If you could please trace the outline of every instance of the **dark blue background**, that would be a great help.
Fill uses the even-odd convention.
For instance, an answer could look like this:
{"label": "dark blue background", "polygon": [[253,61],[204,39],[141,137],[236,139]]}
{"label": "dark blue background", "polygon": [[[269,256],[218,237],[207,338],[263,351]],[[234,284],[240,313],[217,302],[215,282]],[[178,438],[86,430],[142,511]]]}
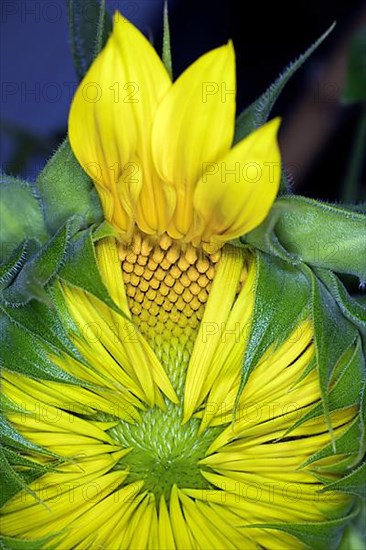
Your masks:
{"label": "dark blue background", "polygon": [[[336,29],[327,41],[293,80],[279,102],[276,111],[284,117],[284,124],[291,116],[293,107],[314,71],[318,70],[327,54],[337,47],[359,16],[361,2],[334,1],[296,1],[290,6],[275,2],[255,2],[170,0],[170,10],[174,71],[176,76],[200,54],[233,38],[237,56],[238,76],[238,104],[239,110],[255,99],[290,61],[307,48],[334,20],[338,21]],[[0,17],[1,25],[1,112],[2,133],[1,162],[6,173],[21,174],[33,179],[65,135],[69,106],[77,81],[69,45],[66,0],[2,0]],[[300,181],[302,192],[329,198],[337,198],[336,189],[349,154],[348,148],[358,117],[357,109],[348,108],[336,123],[336,130],[319,156],[312,163],[304,181]],[[106,0],[110,12],[118,9],[152,39],[157,49],[161,48],[162,0]],[[332,190],[326,183],[332,178]]]}

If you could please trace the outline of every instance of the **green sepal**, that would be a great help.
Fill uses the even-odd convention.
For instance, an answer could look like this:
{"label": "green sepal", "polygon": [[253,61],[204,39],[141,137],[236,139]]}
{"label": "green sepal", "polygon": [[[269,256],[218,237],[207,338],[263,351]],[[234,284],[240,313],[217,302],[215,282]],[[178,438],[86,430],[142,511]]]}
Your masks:
{"label": "green sepal", "polygon": [[[0,434],[2,445],[7,447],[12,448],[18,451],[22,451],[30,455],[36,453],[47,456],[55,456],[45,449],[33,443],[25,438],[14,429],[13,427],[6,419],[3,415],[0,415]],[[23,412],[26,414],[26,411]]]}
{"label": "green sepal", "polygon": [[38,177],[37,182],[38,188],[42,198],[46,223],[49,233],[53,234],[71,217],[79,216],[79,229],[87,227],[94,223],[100,223],[104,217],[98,195],[93,183],[77,161],[71,149],[67,137],[54,155],[49,161]]}
{"label": "green sepal", "polygon": [[[366,378],[364,359],[359,338],[355,346],[353,345],[341,355],[339,360],[334,369],[330,387],[326,392],[326,400],[328,413],[355,405],[359,407],[361,391],[365,384]],[[287,436],[300,425],[311,420],[321,417],[324,411],[322,404],[316,405],[290,428],[284,436]],[[336,440],[332,446],[334,453],[338,452],[337,442]]]}
{"label": "green sepal", "polygon": [[[43,455],[54,459],[56,464],[64,461],[52,453],[44,449],[29,441],[16,431],[3,415],[0,415],[0,432],[1,436],[0,455],[0,467],[2,483],[2,490],[0,493],[0,506],[2,506],[11,498],[22,489],[34,495],[35,499],[39,499],[28,486],[30,482],[44,474],[52,466],[45,466],[29,461],[18,453],[22,452],[30,456]],[[26,471],[19,472],[15,470],[17,466],[21,465],[22,461],[30,462],[29,466],[31,470],[27,473]],[[27,414],[25,410],[23,414]]]}
{"label": "green sepal", "polygon": [[1,338],[1,348],[0,357],[2,368],[31,377],[38,380],[42,379],[65,383],[80,384],[78,380],[64,371],[51,361],[49,357],[53,354],[60,354],[55,349],[31,333],[23,330],[23,328],[18,326],[6,316],[4,315],[0,318]]}
{"label": "green sepal", "polygon": [[32,490],[28,486],[26,481],[17,472],[8,461],[5,452],[4,448],[0,447],[0,470],[1,474],[2,484],[0,495],[0,506],[2,506],[12,497],[22,489],[31,494],[36,498],[36,496]]}
{"label": "green sepal", "polygon": [[97,261],[93,244],[92,230],[88,229],[83,231],[72,239],[66,260],[62,268],[58,274],[59,278],[76,287],[86,291],[99,299],[118,313],[123,314],[113,301],[110,296],[103,282],[98,268]]}
{"label": "green sepal", "polygon": [[341,540],[343,528],[358,515],[359,511],[355,510],[353,513],[341,518],[328,521],[320,522],[288,523],[270,523],[246,525],[245,528],[255,528],[280,530],[293,536],[300,540],[306,547],[312,550],[328,550],[331,548],[337,548]]}
{"label": "green sepal", "polygon": [[0,265],[0,290],[8,286],[22,268],[27,258],[27,251],[29,248],[29,240],[25,240],[17,246],[12,252],[8,258]]}
{"label": "green sepal", "polygon": [[366,509],[362,512],[360,512],[358,520],[355,521],[345,529],[343,537],[340,545],[338,550],[362,550],[365,548],[366,534],[366,526],[364,520],[366,513]]}
{"label": "green sepal", "polygon": [[334,454],[348,456],[355,463],[360,461],[360,440],[362,433],[362,424],[358,415],[347,429],[335,442],[335,451],[332,443],[315,453],[304,462],[301,467],[303,468],[319,460],[333,456]]}
{"label": "green sepal", "polygon": [[354,299],[347,291],[343,284],[333,272],[324,269],[316,268],[314,271],[319,280],[320,279],[337,301],[337,302],[345,317],[355,324],[360,329],[366,329],[366,307]]}
{"label": "green sepal", "polygon": [[338,362],[350,347],[357,340],[358,332],[354,324],[344,317],[336,301],[319,279],[318,280],[308,267],[307,269],[312,281],[312,317],[314,329],[315,352],[318,375],[325,417],[331,433],[332,431],[329,415],[329,385]]}
{"label": "green sepal", "polygon": [[5,394],[0,393],[0,411],[3,413],[14,413],[23,412],[23,409],[10,399],[4,395]]}
{"label": "green sepal", "polygon": [[42,207],[36,187],[29,183],[17,178],[6,176],[1,173],[0,180],[0,217],[1,221],[0,244],[0,262],[6,261],[15,249],[25,240],[33,237],[41,243],[45,242],[48,237],[43,216]]}
{"label": "green sepal", "polygon": [[[54,471],[57,466],[70,460],[69,458],[61,457],[57,455],[51,455],[54,461],[46,465],[32,461],[30,461],[24,456],[19,454],[17,450],[14,450],[8,447],[3,448],[4,453],[8,458],[10,463],[20,466],[24,466],[34,471],[34,476],[40,472],[43,474],[47,472]],[[24,472],[24,475],[27,476],[27,472]],[[32,471],[30,475],[33,475]],[[30,483],[31,481],[27,482]]]}
{"label": "green sepal", "polygon": [[41,340],[55,348],[55,350],[61,350],[70,355],[79,361],[82,361],[80,354],[72,342],[68,337],[61,322],[59,316],[56,314],[54,306],[52,309],[43,303],[36,300],[31,300],[26,307],[16,308],[12,308],[0,304],[0,308],[9,319],[17,325],[20,329],[36,336]]}
{"label": "green sepal", "polygon": [[347,62],[347,69],[345,85],[342,96],[343,102],[348,104],[366,100],[366,30],[366,26],[364,26],[358,30],[352,41]]}
{"label": "green sepal", "polygon": [[104,238],[110,237],[117,238],[118,238],[118,232],[105,220],[98,226],[93,230],[92,237],[94,243]]}
{"label": "green sepal", "polygon": [[321,492],[336,491],[355,495],[364,499],[366,498],[366,462],[364,462],[359,466],[346,476],[341,479],[327,485]]}
{"label": "green sepal", "polygon": [[239,115],[236,121],[234,144],[240,141],[267,121],[276,101],[287,83],[295,73],[328,36],[335,26],[334,22],[331,27],[311,46],[296,60],[290,64],[271,86],[256,100]]}
{"label": "green sepal", "polygon": [[256,322],[252,322],[245,353],[237,399],[238,400],[244,388],[246,382],[250,374],[263,355],[275,341],[278,347],[285,341],[298,325],[310,312],[309,307],[311,299],[311,287],[308,277],[299,269],[279,259],[257,251],[257,272],[253,318]]}
{"label": "green sepal", "polygon": [[293,385],[295,386],[301,382],[303,380],[315,369],[316,369],[316,360],[315,355],[310,361],[309,363],[304,369]]}
{"label": "green sepal", "polygon": [[7,537],[0,536],[0,546],[1,550],[41,550],[45,548],[48,550],[52,550],[56,549],[57,545],[50,545],[50,541],[55,537],[55,533],[51,535],[40,539],[35,540],[19,539]]}
{"label": "green sepal", "polygon": [[[360,419],[362,428],[361,432],[360,445],[361,449],[366,449],[366,383],[362,389],[360,399],[360,411],[361,409]],[[363,355],[366,357],[366,354]]]}
{"label": "green sepal", "polygon": [[55,305],[59,317],[62,322],[65,332],[69,335],[79,336],[79,329],[77,325],[71,315],[68,309],[66,304],[65,299],[60,280],[56,280],[52,286],[48,290],[52,296],[52,300]]}
{"label": "green sepal", "polygon": [[80,80],[84,77],[91,64],[102,48],[105,44],[112,29],[112,20],[105,8],[105,0],[88,0],[88,3],[83,0],[68,0],[69,31],[70,33],[72,53],[77,74]]}
{"label": "green sepal", "polygon": [[352,296],[356,303],[362,306],[362,308],[366,308],[366,294],[354,293],[353,292]]}
{"label": "green sepal", "polygon": [[70,235],[70,229],[72,225],[71,219],[66,225],[61,228],[23,267],[11,285],[4,289],[2,293],[2,299],[6,305],[14,307],[23,306],[28,303],[31,299],[36,299],[42,301],[51,306],[50,298],[44,287],[48,284],[57,273],[65,259]]}
{"label": "green sepal", "polygon": [[[28,485],[40,477],[45,474],[45,468],[38,464],[25,458],[17,452],[5,447],[0,450],[0,467],[2,471],[2,477],[3,481],[2,485],[2,489],[0,493],[0,507],[2,506],[22,489],[27,490],[37,498],[35,494],[29,489]],[[15,468],[21,466],[22,472],[18,472]]]}
{"label": "green sepal", "polygon": [[298,196],[285,196],[278,199],[264,222],[251,232],[240,238],[241,242],[247,243],[263,251],[281,258],[295,265],[304,262],[310,265],[357,276],[362,280],[366,280],[366,216],[351,209],[335,206]]}
{"label": "green sepal", "polygon": [[163,63],[171,79],[173,78],[172,61],[171,49],[170,28],[169,21],[168,4],[168,0],[164,0],[163,28],[163,38],[162,59]]}

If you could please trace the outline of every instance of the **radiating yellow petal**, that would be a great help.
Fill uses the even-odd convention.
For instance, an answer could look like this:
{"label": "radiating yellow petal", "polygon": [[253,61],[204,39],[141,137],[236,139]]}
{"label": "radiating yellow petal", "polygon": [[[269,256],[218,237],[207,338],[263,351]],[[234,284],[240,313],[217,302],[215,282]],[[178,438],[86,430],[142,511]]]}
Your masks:
{"label": "radiating yellow petal", "polygon": [[165,497],[161,496],[160,500],[159,511],[158,524],[159,546],[160,550],[175,550],[176,546],[173,533],[171,523],[171,519],[167,507]]}
{"label": "radiating yellow petal", "polygon": [[178,490],[179,499],[181,503],[185,519],[196,541],[199,548],[211,548],[219,550],[229,550],[236,547],[225,537],[225,534],[220,532],[216,527],[210,523],[206,515],[200,511],[200,509],[193,500],[186,496],[182,491]]}
{"label": "radiating yellow petal", "polygon": [[[201,398],[209,394],[207,400],[200,430],[207,428],[216,416],[220,416],[227,406],[228,396],[228,391],[232,386],[235,380],[235,389],[237,390],[244,354],[245,347],[252,314],[254,307],[254,299],[255,297],[254,288],[256,273],[255,263],[253,262],[250,268],[245,282],[237,298],[228,318],[226,323],[221,331],[221,337],[204,384],[204,390],[201,394]],[[224,421],[228,422],[228,417]]]}
{"label": "radiating yellow petal", "polygon": [[[94,542],[97,548],[122,548],[127,547],[122,545],[126,531],[136,510],[145,497],[145,493],[139,493],[143,483],[136,483],[136,482],[119,489],[113,494],[113,506],[114,510],[110,510],[110,518],[105,524],[105,528],[98,531],[98,539]],[[86,544],[80,550],[88,546]]]}
{"label": "radiating yellow petal", "polygon": [[[54,534],[66,528],[74,520],[85,514],[88,510],[97,508],[97,503],[114,490],[125,478],[125,474],[119,470],[99,476],[98,482],[94,481],[82,484],[62,482],[60,475],[56,484],[50,488],[56,492],[48,506],[42,503],[37,503],[29,508],[24,508],[24,500],[29,498],[24,495],[23,509],[3,516],[2,521],[2,530],[4,534],[10,533],[22,536],[26,538],[30,535],[39,538],[49,535],[50,525]],[[49,494],[52,492],[48,486],[44,493]],[[66,489],[62,494],[60,490],[61,487]],[[28,520],[31,513],[32,521]]]}
{"label": "radiating yellow petal", "polygon": [[206,171],[198,183],[194,195],[194,206],[198,216],[195,236],[200,235],[204,243],[214,242],[222,244],[226,241],[247,233],[261,223],[267,215],[278,192],[281,171],[280,154],[276,136],[281,119],[276,118],[252,133],[218,161],[206,165]]}
{"label": "radiating yellow petal", "polygon": [[[139,384],[145,395],[146,402],[152,405],[155,401],[155,382],[170,399],[176,402],[177,398],[166,373],[156,356],[136,329],[132,322],[119,315],[97,299],[78,289],[71,289],[65,284],[63,288],[68,308],[81,327],[88,327],[91,335],[89,349],[91,354],[90,358],[94,363],[93,356],[98,350],[99,357],[103,357],[103,365],[100,373],[106,374],[116,368],[118,372],[124,370],[133,378],[135,383]],[[120,376],[117,372],[116,382]]]}
{"label": "radiating yellow petal", "polygon": [[[97,538],[99,545],[92,545],[97,548],[103,547],[101,543],[102,537],[106,538],[113,527],[119,515],[121,508],[125,516],[130,504],[123,501],[131,496],[131,484],[127,486],[112,493],[92,507],[85,511],[82,522],[77,518],[74,524],[70,525],[71,529],[69,534],[64,541],[65,545],[69,548],[74,548],[77,543],[84,543],[84,548],[87,548],[85,541],[90,533],[92,525],[93,526],[94,540]],[[123,522],[122,518],[118,518],[120,526]],[[141,488],[142,482],[139,483]]]}
{"label": "radiating yellow petal", "polygon": [[161,102],[154,122],[152,138],[153,159],[161,179],[174,186],[177,194],[177,201],[174,219],[169,231],[172,237],[177,238],[186,235],[193,219],[192,197],[195,184],[200,177],[206,163],[214,162],[229,150],[233,137],[235,109],[235,61],[232,43],[228,44],[205,54],[189,67],[177,80]]}
{"label": "radiating yellow petal", "polygon": [[120,232],[131,231],[136,214],[137,200],[140,194],[145,206],[149,205],[149,215],[157,218],[165,201],[163,188],[156,184],[156,175],[150,172],[152,168],[150,148],[150,137],[153,118],[159,101],[171,84],[169,77],[158,55],[145,37],[130,23],[117,13],[114,19],[114,28],[105,48],[93,63],[78,89],[72,103],[69,120],[69,133],[72,149],[83,168],[94,180],[102,201],[105,216]]}
{"label": "radiating yellow petal", "polygon": [[198,546],[195,542],[191,531],[186,521],[182,511],[178,495],[179,491],[175,484],[172,488],[170,498],[170,505],[169,509],[172,528],[176,545],[179,550],[191,550],[198,548]]}
{"label": "radiating yellow petal", "polygon": [[105,284],[111,297],[115,303],[127,317],[131,317],[128,306],[121,270],[121,266],[119,257],[118,247],[115,238],[107,238],[98,242],[97,246],[95,248],[99,269]]}
{"label": "radiating yellow petal", "polygon": [[[243,256],[238,249],[232,247],[223,253],[214,281],[208,301],[188,367],[185,385],[183,422],[187,422],[209,391],[211,387],[206,387],[206,381],[211,368],[213,359],[222,339],[222,328],[226,323],[232,308],[243,267]],[[225,287],[225,294],[221,292]]]}
{"label": "radiating yellow petal", "polygon": [[120,548],[143,549],[147,548],[147,543],[149,536],[149,530],[152,519],[154,495],[148,494],[147,495],[137,508],[131,519],[125,532],[125,536]]}

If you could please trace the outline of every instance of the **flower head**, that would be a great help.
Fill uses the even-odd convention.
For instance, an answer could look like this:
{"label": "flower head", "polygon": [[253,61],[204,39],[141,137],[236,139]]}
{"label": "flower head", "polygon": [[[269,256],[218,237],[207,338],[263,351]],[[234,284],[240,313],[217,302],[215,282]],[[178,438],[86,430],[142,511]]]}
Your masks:
{"label": "flower head", "polygon": [[[323,490],[328,482],[337,480],[355,458],[342,451],[334,455],[332,445],[357,423],[358,406],[334,407],[325,420],[318,374],[313,323],[306,310],[296,329],[281,343],[274,341],[262,352],[241,393],[242,367],[251,326],[262,321],[253,316],[259,265],[255,253],[227,242],[255,228],[266,216],[279,188],[280,160],[276,136],[278,120],[268,123],[232,148],[235,107],[235,64],[232,43],[203,55],[173,83],[153,48],[134,26],[116,16],[112,36],[80,85],[71,108],[69,129],[72,148],[81,165],[92,177],[100,195],[106,220],[116,229],[117,237],[104,237],[95,246],[100,273],[115,307],[61,279],[53,285],[59,314],[73,344],[73,351],[56,351],[45,342],[41,343],[49,360],[65,372],[65,381],[33,378],[11,372],[3,372],[3,394],[12,404],[6,419],[34,446],[21,456],[48,469],[40,478],[30,480],[29,487],[5,504],[2,521],[3,535],[29,541],[40,540],[44,548],[302,548],[304,544],[289,527],[307,522],[322,525],[351,511],[353,497]],[[357,350],[355,345],[341,358],[332,385],[338,386]]]}
{"label": "flower head", "polygon": [[161,235],[166,232],[172,238],[197,244],[215,241],[220,244],[246,233],[261,223],[267,214],[277,194],[280,175],[280,155],[275,135],[279,124],[277,119],[267,124],[232,148],[235,119],[235,58],[232,42],[207,53],[194,62],[173,84],[153,47],[133,25],[116,14],[113,33],[105,48],[93,64],[76,93],[70,113],[69,130],[71,145],[80,163],[93,179],[100,195],[106,218],[117,229],[124,240],[130,240],[135,228],[148,235]]}

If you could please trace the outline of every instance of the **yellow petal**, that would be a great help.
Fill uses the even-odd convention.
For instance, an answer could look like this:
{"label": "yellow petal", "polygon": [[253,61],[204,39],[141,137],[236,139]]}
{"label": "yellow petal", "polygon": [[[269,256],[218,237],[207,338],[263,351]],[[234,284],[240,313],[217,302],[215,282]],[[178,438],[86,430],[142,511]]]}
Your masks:
{"label": "yellow petal", "polygon": [[188,550],[198,548],[194,541],[193,536],[183,514],[179,499],[179,490],[175,484],[172,488],[170,498],[170,520],[176,546],[179,550]]}
{"label": "yellow petal", "polygon": [[215,525],[211,524],[208,519],[206,514],[201,512],[200,509],[192,499],[185,495],[183,491],[178,490],[179,499],[182,507],[185,519],[197,543],[199,548],[213,548],[219,550],[229,550],[235,548],[235,547]]}
{"label": "yellow petal", "polygon": [[276,136],[280,122],[280,118],[276,118],[252,133],[217,162],[206,165],[206,172],[197,184],[194,196],[194,206],[198,216],[196,232],[204,242],[222,243],[247,233],[260,224],[267,215],[277,194],[281,175],[280,154]]}
{"label": "yellow petal", "polygon": [[100,195],[106,219],[111,222],[120,231],[130,231],[136,211],[136,204],[139,196],[150,196],[150,209],[154,211],[154,200],[158,201],[164,190],[159,186],[152,192],[153,179],[148,169],[152,167],[150,148],[152,122],[158,103],[171,84],[169,77],[158,55],[145,37],[130,23],[117,13],[114,19],[114,28],[105,48],[95,60],[77,90],[71,108],[69,122],[69,132],[72,149],[83,168],[93,179]]}
{"label": "yellow petal", "polygon": [[235,60],[232,42],[224,46],[211,51],[202,56],[180,76],[166,95],[159,106],[153,127],[152,140],[153,159],[161,179],[176,187],[177,201],[174,222],[169,231],[172,237],[177,238],[187,234],[193,219],[192,201],[195,184],[200,177],[204,166],[222,156],[229,150],[233,137],[235,109]]}
{"label": "yellow petal", "polygon": [[160,501],[158,523],[159,542],[159,546],[162,550],[166,550],[171,549],[175,550],[176,547],[173,533],[171,523],[171,519],[167,507],[165,497],[161,495]]}
{"label": "yellow petal", "polygon": [[187,422],[209,391],[206,382],[213,364],[215,354],[223,338],[221,328],[226,325],[233,304],[243,268],[243,256],[240,250],[230,246],[223,254],[217,270],[200,328],[188,366],[185,386],[183,422]]}

